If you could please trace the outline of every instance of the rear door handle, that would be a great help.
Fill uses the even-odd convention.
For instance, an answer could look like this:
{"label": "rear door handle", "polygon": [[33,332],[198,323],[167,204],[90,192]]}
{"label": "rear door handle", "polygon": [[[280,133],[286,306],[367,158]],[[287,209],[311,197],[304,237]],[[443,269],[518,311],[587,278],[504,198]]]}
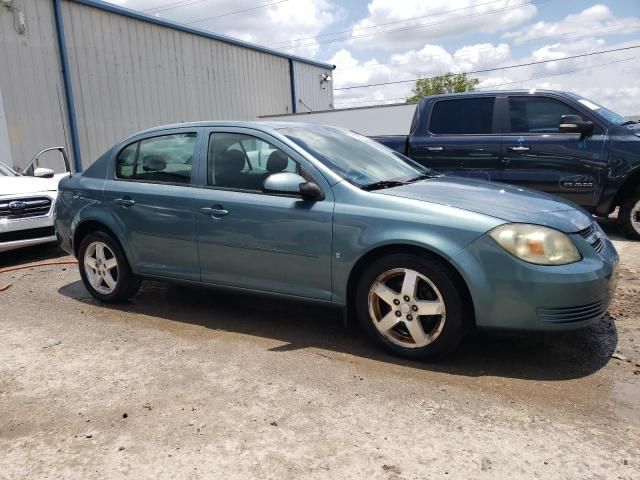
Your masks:
{"label": "rear door handle", "polygon": [[216,208],[204,207],[200,209],[201,213],[209,216],[213,218],[217,218],[225,216],[229,214],[228,210],[226,210],[222,208]]}
{"label": "rear door handle", "polygon": [[135,205],[135,201],[129,198],[124,197],[126,198],[118,198],[113,201],[117,204],[121,206],[127,208],[131,207]]}
{"label": "rear door handle", "polygon": [[432,152],[439,152],[444,151],[444,147],[440,146],[426,146],[422,147],[419,147],[420,150]]}
{"label": "rear door handle", "polygon": [[517,152],[523,152],[530,151],[531,149],[531,147],[527,146],[508,146],[507,149],[508,151]]}

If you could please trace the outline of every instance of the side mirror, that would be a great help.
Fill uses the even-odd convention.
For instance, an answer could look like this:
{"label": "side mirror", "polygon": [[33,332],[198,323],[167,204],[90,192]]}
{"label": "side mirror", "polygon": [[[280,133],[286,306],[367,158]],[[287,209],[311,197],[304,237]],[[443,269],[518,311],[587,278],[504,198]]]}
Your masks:
{"label": "side mirror", "polygon": [[559,131],[562,133],[578,133],[584,135],[586,135],[592,132],[594,128],[594,124],[590,121],[586,121],[578,115],[562,115],[559,126]]}
{"label": "side mirror", "polygon": [[47,168],[39,167],[34,170],[33,177],[48,178],[53,178],[54,174],[54,170]]}
{"label": "side mirror", "polygon": [[316,183],[308,182],[301,176],[297,174],[289,172],[274,173],[265,179],[262,190],[266,193],[300,195],[303,199],[319,201],[324,199],[324,194],[322,190]]}

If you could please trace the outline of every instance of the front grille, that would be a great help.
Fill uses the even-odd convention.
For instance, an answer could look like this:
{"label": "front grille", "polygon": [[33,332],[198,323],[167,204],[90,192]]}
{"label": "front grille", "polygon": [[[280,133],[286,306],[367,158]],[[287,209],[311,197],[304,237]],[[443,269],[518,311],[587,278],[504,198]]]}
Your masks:
{"label": "front grille", "polygon": [[605,247],[605,241],[599,233],[594,222],[589,227],[577,233],[581,236],[593,247],[595,251],[599,253],[603,251]]}
{"label": "front grille", "polygon": [[47,197],[29,197],[27,198],[18,198],[4,199],[0,200],[0,219],[21,219],[42,216],[46,216],[49,212],[51,208],[52,202],[51,198]]}
{"label": "front grille", "polygon": [[550,323],[555,324],[579,322],[602,317],[606,312],[608,304],[607,300],[603,300],[589,304],[576,307],[554,308],[537,308],[537,313],[538,319],[545,323]]}
{"label": "front grille", "polygon": [[49,227],[45,227],[30,229],[7,232],[0,233],[0,243],[33,239],[42,238],[56,235],[55,234],[55,230],[53,226]]}

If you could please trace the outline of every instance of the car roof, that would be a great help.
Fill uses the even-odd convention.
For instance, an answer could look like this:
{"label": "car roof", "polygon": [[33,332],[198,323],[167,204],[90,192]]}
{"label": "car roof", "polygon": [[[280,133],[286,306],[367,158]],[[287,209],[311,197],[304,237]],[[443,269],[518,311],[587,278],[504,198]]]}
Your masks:
{"label": "car roof", "polygon": [[264,131],[276,130],[281,128],[292,127],[325,128],[333,128],[340,130],[338,127],[334,127],[310,123],[278,121],[242,121],[234,120],[232,121],[208,121],[186,122],[172,124],[168,124],[154,127],[130,135],[127,139],[146,134],[159,132],[167,130],[172,130],[186,128],[200,128],[223,127],[235,127],[252,128]]}
{"label": "car roof", "polygon": [[482,96],[493,95],[512,95],[516,94],[520,95],[523,94],[527,95],[544,94],[552,94],[566,97],[576,95],[573,93],[564,91],[550,90],[533,88],[531,89],[498,90],[487,90],[467,92],[436,94],[423,97],[423,99],[428,99],[452,97]]}

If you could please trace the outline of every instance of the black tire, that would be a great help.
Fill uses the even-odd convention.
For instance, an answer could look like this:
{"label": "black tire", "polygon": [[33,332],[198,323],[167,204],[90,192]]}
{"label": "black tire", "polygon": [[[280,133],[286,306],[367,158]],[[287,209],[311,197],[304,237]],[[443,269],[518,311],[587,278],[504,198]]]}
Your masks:
{"label": "black tire", "polygon": [[[107,303],[124,303],[136,294],[140,286],[141,282],[140,278],[134,275],[123,251],[118,241],[109,234],[102,231],[95,231],[85,236],[80,245],[78,255],[78,262],[81,278],[86,288],[92,296],[101,301]],[[97,290],[92,284],[87,275],[85,267],[85,255],[89,247],[96,242],[101,242],[109,248],[117,262],[117,275],[115,288],[109,293],[104,293]]]}
{"label": "black tire", "polygon": [[[634,240],[640,240],[640,190],[638,190],[624,200],[619,209],[617,220],[618,229],[628,238]],[[637,224],[634,227],[634,217]]]}
{"label": "black tire", "polygon": [[[392,353],[405,358],[422,360],[439,358],[450,352],[460,343],[466,332],[466,325],[465,321],[466,309],[465,295],[457,284],[455,273],[452,268],[439,258],[428,254],[423,255],[403,254],[399,253],[386,256],[375,261],[365,269],[360,277],[356,290],[355,308],[357,316],[362,327],[372,339]],[[425,346],[412,346],[408,348],[399,345],[382,334],[375,324],[369,308],[369,298],[370,290],[374,284],[388,272],[398,269],[410,269],[426,277],[439,291],[440,299],[444,303],[445,309],[444,324],[440,332],[431,343]],[[399,324],[393,329],[403,329],[406,324],[404,314],[401,320],[404,324]],[[392,313],[396,314],[402,305],[395,307],[389,304]],[[424,330],[424,317],[417,317],[412,321],[419,321]],[[386,333],[395,335],[395,330]]]}

